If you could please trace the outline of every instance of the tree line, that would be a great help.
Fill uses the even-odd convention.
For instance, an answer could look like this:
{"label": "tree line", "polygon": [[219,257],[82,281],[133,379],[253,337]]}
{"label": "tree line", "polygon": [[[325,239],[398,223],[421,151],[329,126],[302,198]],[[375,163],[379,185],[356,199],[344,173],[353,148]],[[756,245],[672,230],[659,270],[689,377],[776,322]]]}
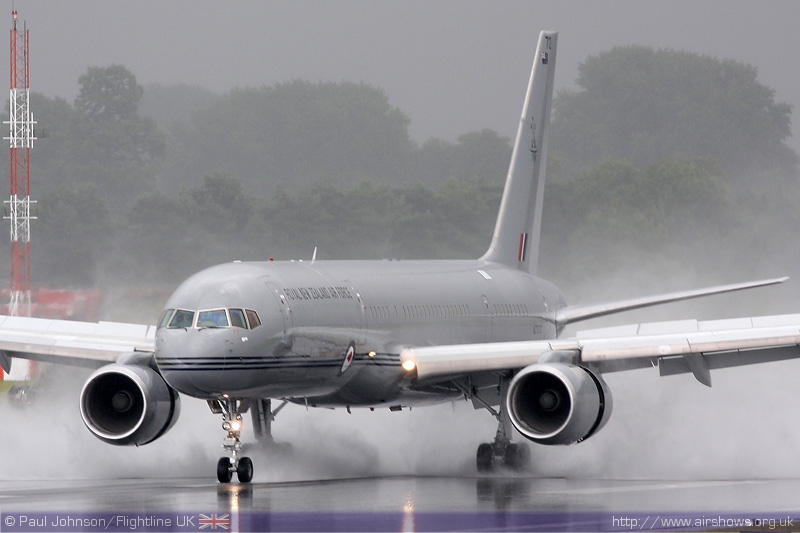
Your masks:
{"label": "tree line", "polygon": [[[434,138],[418,144],[409,137],[407,116],[389,103],[384,91],[365,84],[290,82],[269,87],[236,89],[220,96],[188,85],[142,87],[124,66],[92,67],[79,79],[80,93],[72,103],[34,93],[31,102],[38,124],[32,159],[32,190],[39,207],[33,229],[34,283],[52,286],[77,286],[116,281],[127,283],[176,283],[198,268],[232,259],[309,258],[316,246],[319,258],[438,258],[479,257],[489,243],[511,151],[511,141],[490,130],[465,133],[454,143]],[[791,266],[796,253],[776,253],[776,244],[796,217],[797,155],[785,144],[790,132],[791,106],[774,101],[774,91],[758,83],[753,66],[670,50],[625,46],[589,58],[579,67],[578,91],[560,91],[554,102],[540,272],[564,285],[579,287],[610,273],[631,272],[647,267],[663,273],[692,270],[701,278],[714,278],[722,262],[738,277],[762,272],[769,256]]]}

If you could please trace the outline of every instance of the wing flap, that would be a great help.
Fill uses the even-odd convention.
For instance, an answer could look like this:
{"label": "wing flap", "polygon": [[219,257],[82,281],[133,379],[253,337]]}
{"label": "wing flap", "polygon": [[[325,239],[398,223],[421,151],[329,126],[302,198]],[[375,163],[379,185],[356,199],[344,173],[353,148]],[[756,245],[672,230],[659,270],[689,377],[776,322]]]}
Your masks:
{"label": "wing flap", "polygon": [[[800,357],[800,349],[796,346],[782,346],[782,347],[754,350],[706,354],[702,356],[707,364],[709,370],[742,366],[761,363],[793,359]],[[660,377],[693,372],[685,357],[670,357],[660,359],[658,364]]]}
{"label": "wing flap", "polygon": [[581,360],[585,363],[595,363],[612,360],[680,355],[754,349],[761,349],[800,344],[800,328],[794,328],[794,332],[769,328],[770,331],[746,331],[739,335],[731,334],[719,335],[700,333],[681,336],[662,336],[610,339],[599,342],[588,342],[581,347]]}

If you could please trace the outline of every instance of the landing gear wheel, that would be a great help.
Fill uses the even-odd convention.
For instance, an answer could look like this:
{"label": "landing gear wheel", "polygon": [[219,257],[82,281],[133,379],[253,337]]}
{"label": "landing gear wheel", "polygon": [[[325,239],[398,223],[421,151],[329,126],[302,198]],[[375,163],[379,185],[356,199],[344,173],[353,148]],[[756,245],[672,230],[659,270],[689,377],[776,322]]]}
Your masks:
{"label": "landing gear wheel", "polygon": [[248,457],[241,457],[237,466],[237,473],[238,479],[240,483],[249,483],[252,479],[254,470],[252,460]]}
{"label": "landing gear wheel", "polygon": [[[217,464],[217,478],[220,483],[229,483],[232,478],[232,472],[230,468],[231,462],[229,458],[225,457],[220,458]],[[251,464],[251,475],[252,473],[252,462]],[[241,481],[241,474],[240,479]]]}
{"label": "landing gear wheel", "polygon": [[483,473],[493,471],[493,458],[494,454],[493,445],[489,443],[483,443],[478,447],[476,461],[478,472]]}
{"label": "landing gear wheel", "polygon": [[530,450],[528,446],[524,444],[509,443],[506,447],[503,459],[504,466],[515,472],[520,472],[528,469],[530,462]]}

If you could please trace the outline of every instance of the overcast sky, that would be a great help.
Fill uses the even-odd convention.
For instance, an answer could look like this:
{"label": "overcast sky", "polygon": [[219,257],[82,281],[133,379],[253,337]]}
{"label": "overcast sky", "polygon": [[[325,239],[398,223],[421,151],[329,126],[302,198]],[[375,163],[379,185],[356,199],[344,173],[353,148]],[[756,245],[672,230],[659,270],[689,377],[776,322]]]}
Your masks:
{"label": "overcast sky", "polygon": [[[800,101],[800,69],[798,64],[800,1],[646,1],[642,0],[546,2],[542,1],[327,1],[297,2],[174,0],[168,2],[104,0],[43,1],[15,0],[13,5],[31,32],[31,87],[35,91],[72,100],[77,92],[77,79],[90,66],[125,65],[141,83],[189,83],[221,93],[238,86],[261,86],[298,78],[313,81],[362,81],[385,90],[392,104],[409,115],[411,135],[419,142],[433,136],[453,141],[460,134],[488,127],[510,138],[515,129],[539,31],[543,29],[560,31],[557,88],[573,87],[579,62],[617,45],[640,44],[659,48],[666,47],[741,61],[758,67],[760,82],[775,89],[777,100],[795,105],[794,130],[798,131],[797,105]],[[7,28],[11,27],[11,2],[7,2]],[[800,139],[791,139],[791,145],[798,150]]]}

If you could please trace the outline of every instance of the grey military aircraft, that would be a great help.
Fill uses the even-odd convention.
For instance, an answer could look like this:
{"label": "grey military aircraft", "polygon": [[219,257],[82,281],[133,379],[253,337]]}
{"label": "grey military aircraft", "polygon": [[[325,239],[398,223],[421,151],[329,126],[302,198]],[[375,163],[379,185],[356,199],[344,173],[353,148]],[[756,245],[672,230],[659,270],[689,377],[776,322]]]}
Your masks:
{"label": "grey military aircraft", "polygon": [[487,254],[477,260],[289,261],[235,262],[211,267],[188,278],[170,297],[155,327],[101,322],[97,324],[16,317],[0,317],[0,363],[8,372],[13,357],[97,368],[80,392],[80,412],[86,426],[98,438],[113,445],[143,445],[162,437],[178,419],[181,393],[206,400],[212,412],[222,416],[226,455],[217,462],[217,480],[250,482],[254,463],[242,453],[243,414],[250,412],[256,438],[269,443],[273,418],[288,401],[315,407],[401,408],[463,398],[490,412],[499,421],[495,438],[477,448],[477,469],[485,472],[500,464],[513,469],[525,467],[530,456],[528,445],[511,442],[516,435],[545,446],[581,442],[598,432],[611,417],[612,397],[603,373],[654,366],[663,374],[691,373],[709,387],[711,369],[800,357],[800,315],[735,320],[634,326],[559,340],[563,327],[577,321],[641,307],[781,282],[783,278],[716,287],[598,305],[568,306],[558,287],[536,276],[550,114],[558,33],[541,32],[495,229]]}

